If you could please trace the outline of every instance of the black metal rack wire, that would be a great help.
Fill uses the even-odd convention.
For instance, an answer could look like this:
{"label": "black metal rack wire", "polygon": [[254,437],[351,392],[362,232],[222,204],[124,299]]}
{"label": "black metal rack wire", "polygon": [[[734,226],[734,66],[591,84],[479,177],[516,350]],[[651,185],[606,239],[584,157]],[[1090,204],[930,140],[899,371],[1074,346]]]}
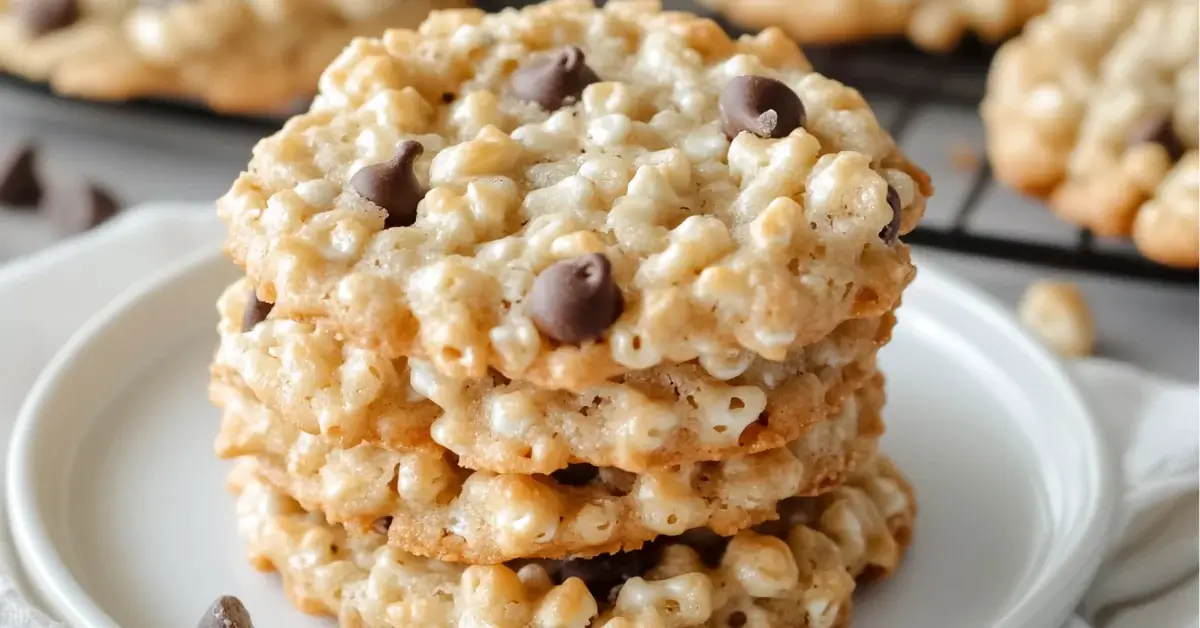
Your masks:
{"label": "black metal rack wire", "polygon": [[[987,71],[995,48],[975,40],[966,40],[951,54],[934,56],[921,52],[902,39],[861,44],[826,47],[806,47],[806,54],[820,71],[870,94],[883,94],[901,104],[888,129],[902,143],[910,121],[925,108],[940,106],[975,112],[985,92]],[[1200,284],[1200,275],[1194,270],[1173,269],[1146,260],[1133,252],[1098,249],[1092,234],[1085,229],[1078,229],[1072,243],[1044,243],[972,228],[972,218],[977,215],[981,200],[997,184],[984,155],[980,154],[968,192],[953,210],[953,219],[945,226],[922,225],[904,238],[909,243],[961,253],[1061,269],[1076,270],[1116,277],[1154,280],[1193,288]],[[186,117],[202,123],[238,125],[268,131],[282,124],[280,119],[227,117],[189,103],[142,100],[131,103],[99,105],[149,113]],[[0,84],[50,95],[46,87],[0,74]],[[528,4],[533,0],[476,0],[483,9],[498,10],[506,6]],[[711,13],[693,0],[668,0],[664,3],[672,8]],[[729,32],[737,33],[740,29],[716,17]]]}

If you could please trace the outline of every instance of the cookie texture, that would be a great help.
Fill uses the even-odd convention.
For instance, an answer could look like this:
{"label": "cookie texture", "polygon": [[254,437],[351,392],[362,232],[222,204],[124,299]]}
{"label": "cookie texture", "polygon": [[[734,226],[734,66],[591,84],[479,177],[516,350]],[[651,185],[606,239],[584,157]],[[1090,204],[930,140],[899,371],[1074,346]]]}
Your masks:
{"label": "cookie texture", "polygon": [[1029,19],[1044,12],[1050,0],[807,0],[799,3],[792,0],[700,0],[740,26],[757,29],[776,25],[800,43],[834,44],[901,35],[907,36],[914,44],[928,51],[945,52],[953,48],[966,34],[971,33],[988,42],[995,42],[1016,31]]}
{"label": "cookie texture", "polygon": [[356,529],[385,528],[393,544],[408,552],[447,561],[492,564],[520,558],[583,556],[637,548],[661,535],[678,535],[691,528],[704,527],[727,536],[774,517],[778,503],[793,496],[817,494],[839,485],[874,456],[883,427],[880,415],[883,402],[882,380],[878,378],[848,399],[838,416],[825,420],[785,447],[717,462],[679,464],[640,474],[582,464],[550,475],[499,474],[462,468],[442,450],[392,451],[367,443],[344,449],[298,430],[256,402],[218,385],[212,395],[225,412],[216,448],[220,457],[254,457],[256,474],[312,511],[323,513],[330,521]]}
{"label": "cookie texture", "polygon": [[443,447],[457,455],[460,466],[501,473],[548,474],[578,462],[639,473],[670,465],[712,460],[782,447],[839,410],[844,398],[874,378],[876,353],[890,337],[894,315],[857,319],[840,324],[828,337],[790,355],[782,363],[749,356],[746,363],[729,365],[716,377],[696,363],[670,364],[630,373],[578,391],[542,389],[495,374],[461,381],[440,375],[428,362],[416,358],[391,360],[379,351],[346,344],[327,326],[272,317],[261,321],[261,304],[238,281],[219,299],[221,343],[212,365],[214,380],[258,401],[300,429],[347,448],[365,441],[392,450]]}
{"label": "cookie texture", "polygon": [[1063,0],[1028,25],[1023,34],[1005,45],[994,60],[982,114],[987,127],[989,153],[997,179],[1022,191],[1047,198],[1051,207],[1061,216],[1102,236],[1132,236],[1139,250],[1151,259],[1177,267],[1195,268],[1198,262],[1197,223],[1200,201],[1200,175],[1196,154],[1200,121],[1200,9],[1194,0]]}
{"label": "cookie texture", "polygon": [[775,526],[724,538],[701,529],[661,541],[641,551],[581,560],[529,560],[500,565],[457,565],[413,556],[388,544],[383,534],[357,532],[329,523],[262,481],[247,467],[236,468],[230,484],[238,495],[238,520],[252,564],[263,570],[278,570],[291,601],[305,612],[334,615],[342,626],[381,628],[399,625],[438,627],[473,625],[520,628],[539,627],[736,626],[829,628],[849,625],[856,581],[878,580],[895,570],[911,540],[916,508],[912,490],[890,461],[881,455],[872,466],[844,486],[817,498],[799,498],[781,506],[781,520]]}
{"label": "cookie texture", "polygon": [[0,0],[0,69],[34,81],[47,82],[60,93],[92,99],[115,100],[148,97],[200,102],[220,112],[263,115],[285,114],[312,97],[321,72],[354,37],[377,34],[386,27],[416,26],[434,8],[462,6],[461,0],[181,0],[169,3],[133,0]]}
{"label": "cookie texture", "polygon": [[[598,9],[589,0],[558,0],[492,15],[470,10],[437,12],[416,31],[390,30],[380,39],[356,39],[324,73],[314,107],[259,144],[249,167],[217,205],[229,231],[227,250],[280,318],[327,323],[352,345],[423,360],[441,375],[458,379],[483,377],[491,371],[545,388],[580,390],[627,372],[695,360],[711,373],[757,356],[776,361],[823,338],[849,319],[881,316],[894,308],[914,273],[907,246],[893,236],[913,229],[932,190],[926,174],[902,155],[857,91],[813,72],[796,45],[775,28],[733,41],[711,20],[659,10],[656,2],[615,0]],[[407,141],[423,146],[411,169],[422,194],[412,225],[388,226],[392,213],[351,184],[359,171],[392,161]],[[728,136],[721,108],[722,95],[747,75],[775,80],[792,92],[805,114],[772,100],[757,103],[769,124]]]}

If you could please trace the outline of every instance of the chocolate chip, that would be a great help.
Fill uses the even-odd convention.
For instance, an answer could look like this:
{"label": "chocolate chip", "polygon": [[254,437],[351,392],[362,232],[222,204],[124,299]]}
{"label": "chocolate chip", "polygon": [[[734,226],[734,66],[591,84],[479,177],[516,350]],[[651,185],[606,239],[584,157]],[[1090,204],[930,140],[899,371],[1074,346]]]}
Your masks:
{"label": "chocolate chip", "polygon": [[390,528],[393,518],[392,516],[384,516],[375,520],[372,525],[373,531],[379,534],[387,534]]}
{"label": "chocolate chip", "polygon": [[805,110],[801,101],[794,91],[785,84],[775,79],[752,75],[744,75],[732,79],[725,87],[720,97],[719,104],[722,127],[728,138],[732,139],[745,130],[763,138],[783,138],[805,123]]}
{"label": "chocolate chip", "polygon": [[572,577],[576,577],[583,581],[594,597],[599,601],[607,600],[613,589],[623,584],[631,578],[641,576],[658,564],[661,550],[657,545],[651,545],[642,549],[598,556],[586,559],[570,559],[563,562],[557,575],[560,583]]}
{"label": "chocolate chip", "polygon": [[623,307],[622,294],[612,278],[610,261],[602,254],[594,253],[553,264],[538,275],[528,296],[531,316],[536,326],[549,337],[562,343],[575,344],[598,338],[621,314]]}
{"label": "chocolate chip", "polygon": [[110,192],[96,185],[81,180],[68,179],[52,183],[46,191],[39,210],[49,216],[57,232],[63,235],[74,235],[85,231],[100,224],[116,215],[119,210],[119,204]]}
{"label": "chocolate chip", "polygon": [[80,14],[77,0],[18,0],[16,7],[18,16],[25,29],[31,34],[38,36],[68,27],[75,23],[79,18]]}
{"label": "chocolate chip", "polygon": [[222,596],[213,603],[198,624],[196,628],[253,628],[253,624],[246,608],[238,598],[231,596]]}
{"label": "chocolate chip", "polygon": [[901,200],[897,190],[888,185],[886,200],[892,211],[892,218],[890,223],[880,231],[880,237],[885,243],[890,245],[898,239],[901,222],[902,212]]}
{"label": "chocolate chip", "polygon": [[748,619],[745,613],[741,611],[735,611],[729,615],[726,621],[727,628],[742,628],[747,623]]}
{"label": "chocolate chip", "polygon": [[584,463],[577,463],[575,464],[569,464],[567,468],[558,470],[551,473],[551,477],[560,484],[577,487],[585,485],[598,476],[599,470],[596,466]]}
{"label": "chocolate chip", "polygon": [[35,149],[30,143],[18,146],[0,162],[0,204],[22,207],[35,207],[42,198],[42,186],[35,170]]}
{"label": "chocolate chip", "polygon": [[443,92],[441,96],[441,100],[443,104],[448,104],[452,103],[455,99],[455,94],[452,92]]}
{"label": "chocolate chip", "polygon": [[259,300],[255,289],[251,286],[248,290],[246,297],[242,323],[242,333],[252,330],[259,323],[265,320],[273,308],[273,304],[264,302]]}
{"label": "chocolate chip", "polygon": [[415,223],[417,216],[417,208],[425,193],[415,175],[413,164],[423,153],[423,146],[415,141],[408,140],[401,142],[395,157],[387,162],[364,167],[351,177],[350,184],[356,193],[387,211],[384,228],[406,227]]}
{"label": "chocolate chip", "polygon": [[586,87],[601,80],[587,64],[583,51],[579,47],[571,46],[535,58],[529,63],[513,72],[510,81],[512,92],[518,99],[536,103],[545,110],[553,111],[577,101]]}
{"label": "chocolate chip", "polygon": [[1148,116],[1132,128],[1127,138],[1127,146],[1132,147],[1148,143],[1156,143],[1161,145],[1167,152],[1172,162],[1175,162],[1182,158],[1186,150],[1181,140],[1175,131],[1172,116],[1169,111],[1163,111]]}
{"label": "chocolate chip", "polygon": [[718,566],[731,539],[719,535],[707,528],[695,528],[685,532],[677,538],[678,541],[690,547],[698,553],[703,563],[710,567]]}

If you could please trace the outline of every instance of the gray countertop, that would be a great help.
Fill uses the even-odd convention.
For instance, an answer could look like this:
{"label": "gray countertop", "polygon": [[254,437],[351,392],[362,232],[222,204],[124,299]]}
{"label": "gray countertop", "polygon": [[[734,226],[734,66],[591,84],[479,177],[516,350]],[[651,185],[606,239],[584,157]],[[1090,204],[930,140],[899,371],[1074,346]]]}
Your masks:
{"label": "gray countertop", "polygon": [[[105,183],[128,205],[157,200],[210,201],[222,194],[247,161],[252,147],[265,128],[176,116],[166,113],[95,106],[53,99],[19,89],[0,87],[0,150],[23,138],[33,138],[43,146],[43,176],[84,176]],[[1094,309],[1100,355],[1135,363],[1157,373],[1195,382],[1198,376],[1200,325],[1197,287],[1113,279],[1107,276],[1068,272],[925,249],[922,253],[985,289],[1007,304],[1014,305],[1027,285],[1038,278],[1055,277],[1077,281]],[[912,158],[930,171],[938,191],[927,212],[930,224],[944,223],[967,191],[972,173],[955,164],[965,147],[978,151],[983,144],[979,120],[966,109],[923,108],[909,124],[901,142]],[[1012,236],[1052,242],[1074,237],[1074,231],[1050,215],[1041,205],[1001,188],[994,188],[983,199],[971,227]],[[0,259],[25,254],[54,239],[44,222],[35,215],[0,209]],[[882,99],[874,102],[881,121],[896,113],[895,103]],[[1128,248],[1127,242],[1099,242],[1102,247]]]}

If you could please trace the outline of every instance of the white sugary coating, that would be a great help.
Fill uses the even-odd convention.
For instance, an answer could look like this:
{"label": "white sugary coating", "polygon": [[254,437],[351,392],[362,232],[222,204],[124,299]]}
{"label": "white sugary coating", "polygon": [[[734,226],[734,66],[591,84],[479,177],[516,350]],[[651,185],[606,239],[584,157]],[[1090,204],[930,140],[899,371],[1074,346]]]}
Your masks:
{"label": "white sugary coating", "polygon": [[221,344],[213,363],[214,378],[245,390],[304,431],[322,435],[348,448],[365,440],[394,449],[441,445],[459,455],[462,466],[508,473],[549,473],[578,462],[639,472],[666,465],[716,459],[780,447],[837,410],[842,399],[873,376],[876,350],[888,339],[893,321],[892,315],[843,322],[832,335],[776,363],[744,353],[725,366],[726,382],[696,364],[664,365],[625,375],[578,392],[545,390],[494,374],[465,382],[446,377],[422,359],[387,359],[382,352],[344,343],[328,327],[271,317],[247,332],[241,332],[247,284],[238,281],[219,299]]}
{"label": "white sugary coating", "polygon": [[[482,377],[493,367],[509,378],[552,388],[581,389],[623,372],[696,359],[719,374],[734,371],[747,351],[775,361],[824,337],[846,319],[879,315],[893,308],[913,274],[906,245],[885,243],[880,234],[894,216],[886,200],[889,184],[900,195],[902,233],[914,227],[932,190],[925,174],[901,155],[858,92],[813,72],[795,45],[775,30],[733,42],[711,21],[680,13],[662,13],[654,2],[611,2],[599,10],[589,0],[560,0],[493,15],[470,11],[436,13],[417,31],[390,30],[379,40],[358,40],[325,72],[315,107],[257,146],[249,168],[217,205],[229,229],[227,250],[283,318],[329,320],[353,343],[380,349],[387,357],[419,356],[449,378]],[[594,252],[606,254],[624,299],[624,313],[598,341],[576,346],[556,344],[533,326],[527,297],[536,275],[555,262]],[[717,99],[729,80],[747,73],[775,77],[797,92],[807,111],[806,125],[782,139],[762,139],[744,132],[730,143],[720,129]],[[549,112],[511,96],[510,73],[539,52],[577,44],[603,81],[586,87],[577,103]],[[390,159],[403,139],[421,142],[425,151],[415,165],[416,178],[428,189],[413,226],[384,229],[385,211],[358,195],[346,181],[361,168]],[[315,185],[341,192],[316,198],[299,190]]]}
{"label": "white sugary coating", "polygon": [[718,462],[681,464],[637,475],[611,468],[600,468],[595,477],[582,484],[558,476],[507,474],[462,469],[438,450],[390,451],[369,443],[343,449],[323,438],[306,434],[236,390],[218,383],[211,386],[211,397],[225,412],[216,450],[223,457],[255,456],[260,474],[312,511],[323,513],[330,521],[368,529],[387,516],[393,543],[409,552],[459,562],[492,563],[537,556],[591,555],[637,547],[661,535],[678,535],[691,528],[708,527],[727,536],[772,517],[779,502],[795,495],[813,495],[838,484],[873,457],[883,429],[880,414],[883,402],[882,379],[877,379],[846,400],[839,415],[821,422],[786,447]]}
{"label": "white sugary coating", "polygon": [[293,603],[306,612],[336,615],[341,626],[364,628],[436,628],[483,624],[497,628],[611,628],[707,626],[725,628],[744,618],[742,625],[758,628],[831,628],[847,626],[856,578],[877,579],[895,570],[909,541],[916,511],[910,487],[885,457],[865,473],[839,492],[793,505],[804,514],[774,536],[744,530],[733,538],[716,565],[705,565],[695,550],[682,542],[664,538],[657,565],[623,583],[613,600],[596,600],[580,578],[558,579],[559,561],[531,561],[514,567],[455,565],[408,554],[388,544],[382,534],[350,532],[304,511],[297,503],[256,478],[251,461],[236,470],[230,481],[238,495],[238,520],[252,563],[262,569],[278,569]]}
{"label": "white sugary coating", "polygon": [[996,41],[1016,30],[1027,20],[1043,12],[1051,0],[804,0],[802,5],[795,4],[794,0],[701,0],[740,24],[750,27],[778,26],[801,43],[814,42],[826,43],[843,42],[905,34],[915,43],[926,50],[944,52],[954,47],[966,33],[974,32],[987,41]]}
{"label": "white sugary coating", "polygon": [[[1024,33],[1004,46],[994,60],[982,113],[988,129],[990,157],[999,180],[1027,192],[1048,196],[1052,207],[1068,219],[1105,236],[1128,236],[1146,202],[1154,197],[1158,202],[1149,209],[1178,219],[1143,218],[1136,243],[1145,254],[1164,263],[1193,268],[1198,264],[1195,228],[1200,196],[1193,185],[1188,194],[1160,196],[1157,191],[1171,172],[1189,171],[1200,135],[1200,8],[1194,0],[1063,0],[1028,25]],[[1158,119],[1184,154],[1174,154],[1157,141],[1131,141],[1138,129]]]}
{"label": "white sugary coating", "polygon": [[311,96],[320,73],[355,36],[374,34],[386,27],[410,26],[417,23],[433,8],[463,6],[461,0],[192,0],[153,2],[130,0],[78,0],[80,19],[62,28],[37,36],[22,24],[14,1],[0,2],[0,69],[38,81],[49,81],[56,90],[98,99],[124,99],[142,96],[201,99],[218,109],[242,113],[281,114],[295,105],[291,100]]}

